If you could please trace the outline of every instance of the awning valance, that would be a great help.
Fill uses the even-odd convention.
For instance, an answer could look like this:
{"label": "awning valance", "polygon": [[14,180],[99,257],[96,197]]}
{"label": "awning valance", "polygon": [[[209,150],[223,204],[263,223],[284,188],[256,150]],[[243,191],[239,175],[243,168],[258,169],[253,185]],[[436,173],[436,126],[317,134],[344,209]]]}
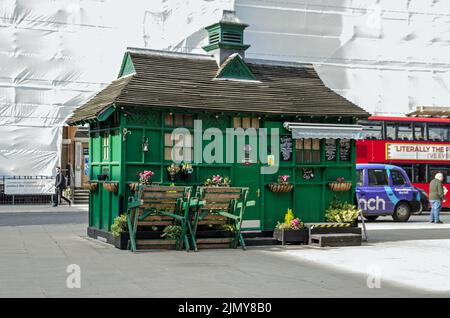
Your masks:
{"label": "awning valance", "polygon": [[283,125],[287,130],[292,131],[292,139],[311,138],[316,138],[320,139],[324,138],[337,139],[362,139],[362,131],[363,127],[360,125],[338,124],[321,124],[305,123],[285,122]]}

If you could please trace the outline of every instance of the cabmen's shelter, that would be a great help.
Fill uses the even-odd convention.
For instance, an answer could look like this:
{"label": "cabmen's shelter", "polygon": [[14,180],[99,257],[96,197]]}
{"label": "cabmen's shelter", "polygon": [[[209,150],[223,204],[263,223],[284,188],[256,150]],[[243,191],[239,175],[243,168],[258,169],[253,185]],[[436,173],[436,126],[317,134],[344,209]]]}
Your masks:
{"label": "cabmen's shelter", "polygon": [[[89,124],[90,146],[90,180],[99,186],[91,192],[89,207],[89,226],[91,230],[108,232],[116,216],[125,212],[127,199],[131,194],[130,184],[137,182],[139,172],[150,170],[155,173],[152,180],[163,185],[201,185],[214,175],[230,178],[232,186],[249,188],[249,199],[257,203],[246,210],[242,228],[256,230],[273,230],[289,207],[303,222],[322,222],[327,207],[335,196],[342,200],[353,202],[356,175],[355,166],[355,141],[360,135],[362,126],[356,125],[357,119],[367,117],[368,113],[327,87],[319,77],[312,65],[245,58],[245,52],[249,45],[244,44],[244,30],[247,26],[236,17],[233,12],[224,11],[224,16],[219,22],[206,28],[210,41],[204,48],[205,54],[189,54],[145,49],[129,48],[124,55],[118,78],[83,105],[78,108],[68,120],[69,125]],[[166,169],[176,160],[178,167],[189,162],[193,173],[170,175]],[[345,191],[337,191],[329,185],[338,179],[352,182],[352,187]],[[277,187],[279,176],[289,175],[288,183],[293,187]]]}

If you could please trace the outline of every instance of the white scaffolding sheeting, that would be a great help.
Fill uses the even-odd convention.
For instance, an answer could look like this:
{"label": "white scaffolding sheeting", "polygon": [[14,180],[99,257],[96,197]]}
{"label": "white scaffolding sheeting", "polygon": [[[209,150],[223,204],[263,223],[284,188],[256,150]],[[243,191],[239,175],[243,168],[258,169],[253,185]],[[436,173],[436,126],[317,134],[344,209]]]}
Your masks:
{"label": "white scaffolding sheeting", "polygon": [[239,18],[250,25],[245,34],[245,42],[251,45],[246,57],[313,63],[327,86],[372,113],[397,115],[411,112],[418,105],[449,106],[450,34],[450,2],[443,0],[165,0],[136,0],[132,1],[100,0],[0,0],[0,175],[51,175],[59,161],[62,125],[71,112],[117,76],[118,69],[124,50],[128,46],[202,53],[201,46],[207,43],[204,27],[215,22],[221,17],[223,9],[234,9]]}

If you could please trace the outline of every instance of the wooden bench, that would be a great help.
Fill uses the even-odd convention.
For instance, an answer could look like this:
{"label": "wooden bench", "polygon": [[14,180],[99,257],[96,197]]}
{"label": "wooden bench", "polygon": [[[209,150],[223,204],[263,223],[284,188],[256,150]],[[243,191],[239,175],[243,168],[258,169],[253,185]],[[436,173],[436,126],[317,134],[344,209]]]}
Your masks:
{"label": "wooden bench", "polygon": [[194,249],[196,249],[196,243],[189,219],[189,209],[197,205],[197,199],[192,196],[192,187],[176,186],[147,186],[139,185],[133,196],[129,198],[127,213],[127,223],[130,236],[130,249],[135,252],[138,246],[150,247],[153,242],[155,246],[160,245],[164,245],[164,240],[147,240],[144,242],[138,242],[136,237],[138,226],[163,226],[176,224],[181,226],[181,232],[180,236],[176,241],[176,246],[178,250],[182,246],[189,252],[190,246],[189,240],[191,239]]}
{"label": "wooden bench", "polygon": [[[247,201],[248,188],[234,187],[197,187],[196,196],[198,200],[192,222],[192,227],[197,244],[206,244],[209,240],[213,247],[217,247],[221,244],[230,245],[235,248],[240,244],[243,250],[245,247],[245,243],[241,233],[241,226],[246,207],[255,205],[255,201]],[[229,224],[234,228],[234,235],[230,238],[201,238],[197,237],[197,230],[199,225],[220,225]]]}

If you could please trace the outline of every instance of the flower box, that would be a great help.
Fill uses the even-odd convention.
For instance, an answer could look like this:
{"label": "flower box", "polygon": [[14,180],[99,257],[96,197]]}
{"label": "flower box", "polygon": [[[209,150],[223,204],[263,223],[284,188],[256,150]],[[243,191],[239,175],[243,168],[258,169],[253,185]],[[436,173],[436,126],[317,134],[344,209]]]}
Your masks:
{"label": "flower box", "polygon": [[135,192],[139,185],[139,183],[135,182],[131,182],[133,183],[128,183],[128,185],[131,191],[134,192]]}
{"label": "flower box", "polygon": [[291,184],[285,184],[273,183],[268,185],[269,189],[273,192],[291,192],[293,189],[293,185]]}
{"label": "flower box", "polygon": [[98,183],[94,182],[86,182],[88,183],[83,183],[83,188],[91,191],[97,191],[98,187]]}
{"label": "flower box", "polygon": [[275,229],[273,233],[273,237],[279,241],[284,245],[286,243],[303,244],[307,244],[308,242],[308,229],[305,227],[298,230],[293,230]]}
{"label": "flower box", "polygon": [[337,192],[349,191],[352,187],[352,183],[350,181],[346,181],[342,182],[335,181],[333,182],[328,183],[329,186],[332,191]]}
{"label": "flower box", "polygon": [[118,183],[116,182],[104,182],[103,185],[104,188],[108,191],[112,193],[116,193],[118,190]]}

